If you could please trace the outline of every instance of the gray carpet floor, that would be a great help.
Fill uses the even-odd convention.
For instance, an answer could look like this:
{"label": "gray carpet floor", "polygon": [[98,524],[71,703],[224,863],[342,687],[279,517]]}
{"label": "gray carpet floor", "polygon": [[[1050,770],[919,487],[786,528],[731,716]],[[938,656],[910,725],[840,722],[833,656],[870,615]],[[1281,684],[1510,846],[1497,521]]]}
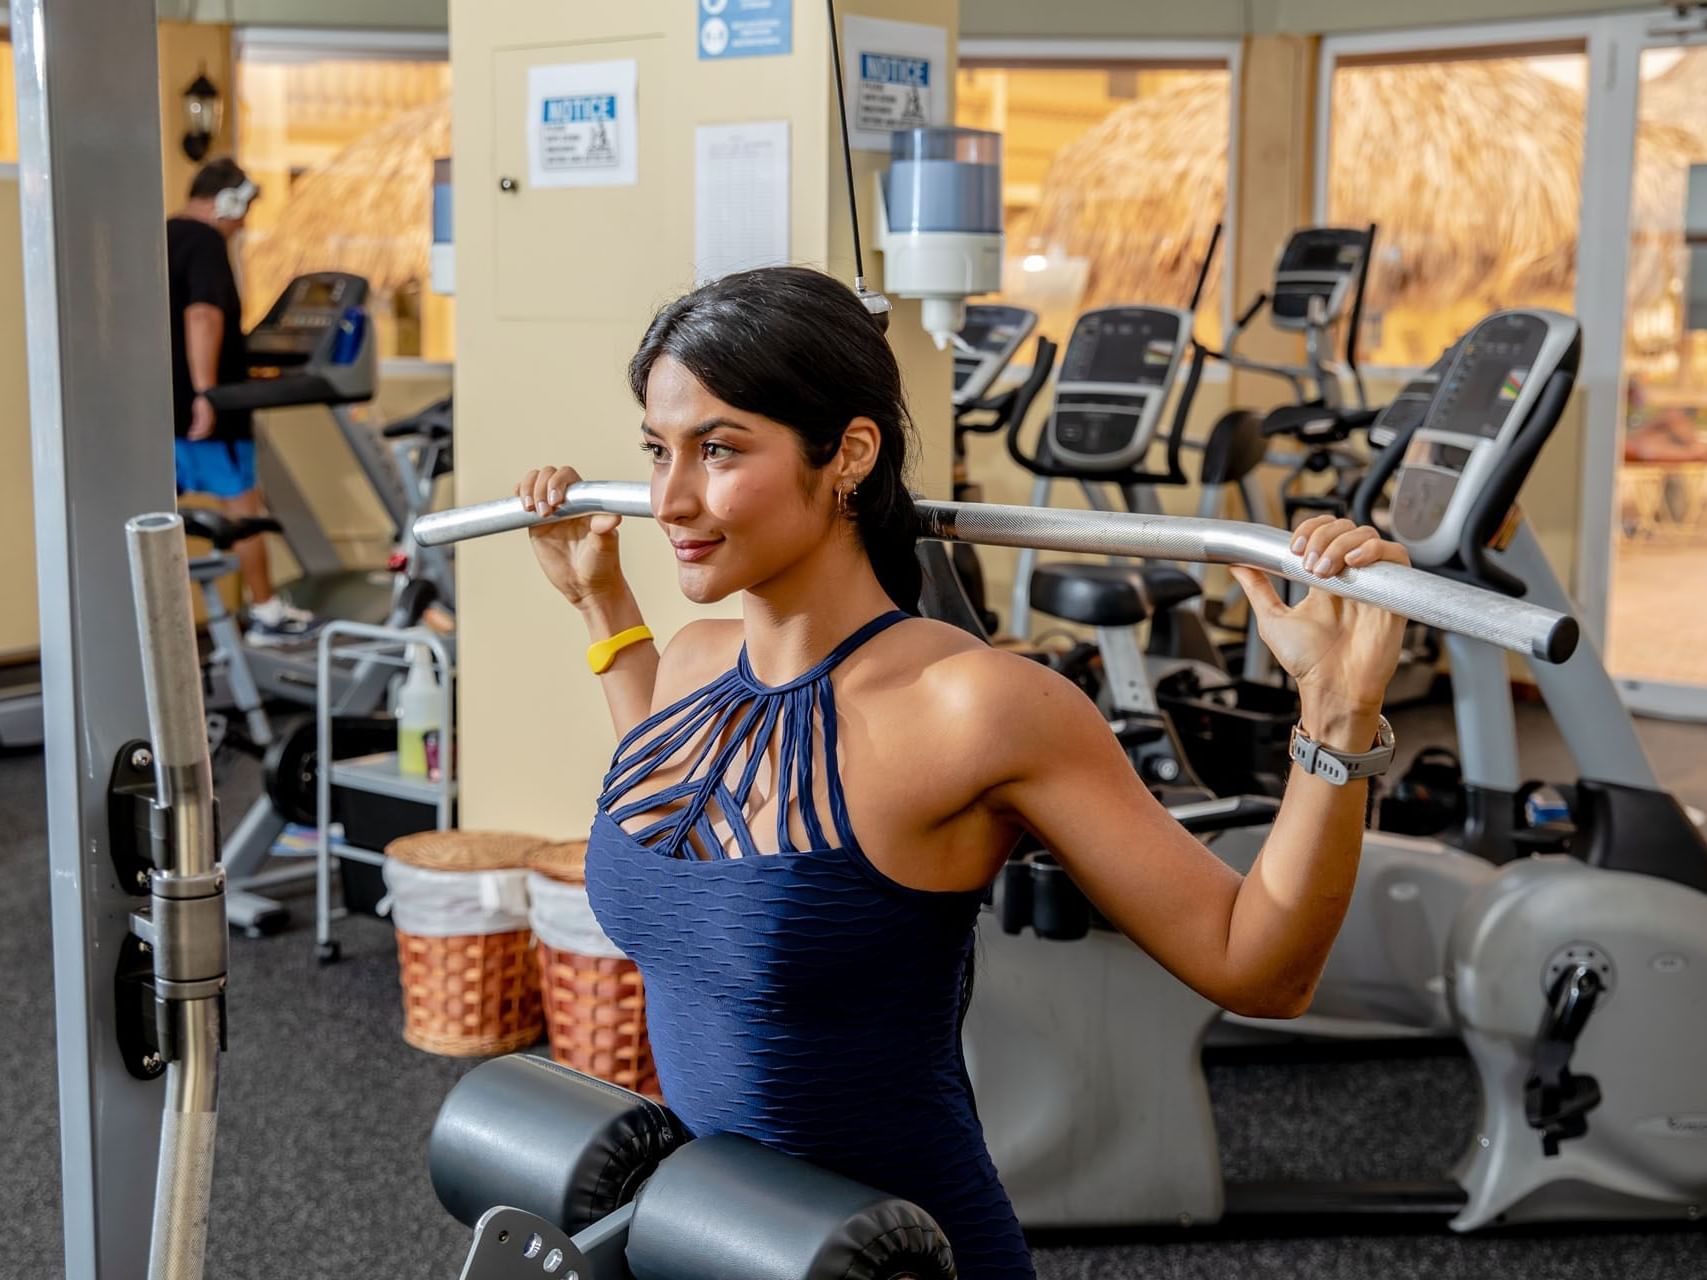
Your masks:
{"label": "gray carpet floor", "polygon": [[[425,1174],[425,1141],[438,1103],[469,1064],[432,1057],[402,1044],[395,954],[390,926],[360,917],[342,922],[343,962],[323,969],[312,956],[311,902],[297,901],[299,924],[275,939],[232,941],[229,1049],[224,1066],[207,1275],[218,1280],[457,1276],[470,1234],[438,1207]],[[1261,1277],[1420,1280],[1685,1280],[1707,1276],[1707,1235],[1699,1231],[1617,1231],[1464,1237],[1438,1232],[1303,1237],[1289,1232],[1221,1238],[1156,1237],[1036,1242],[1042,1280],[1198,1280]],[[1398,1060],[1215,1065],[1209,1072],[1226,1172],[1230,1178],[1437,1178],[1462,1149],[1474,1124],[1475,1084],[1467,1061],[1443,1054]],[[0,972],[0,1111],[6,1133],[0,1179],[0,1279],[63,1276],[43,781],[40,757],[17,755],[0,763]],[[1670,784],[1689,803],[1707,807],[1707,729],[1644,721],[1642,734]],[[1539,708],[1522,708],[1525,771],[1546,776],[1565,775],[1568,762]],[[1428,741],[1451,741],[1450,715],[1436,707],[1406,712],[1398,726],[1408,752]],[[253,768],[228,767],[220,785],[228,813],[238,814],[256,784]]]}

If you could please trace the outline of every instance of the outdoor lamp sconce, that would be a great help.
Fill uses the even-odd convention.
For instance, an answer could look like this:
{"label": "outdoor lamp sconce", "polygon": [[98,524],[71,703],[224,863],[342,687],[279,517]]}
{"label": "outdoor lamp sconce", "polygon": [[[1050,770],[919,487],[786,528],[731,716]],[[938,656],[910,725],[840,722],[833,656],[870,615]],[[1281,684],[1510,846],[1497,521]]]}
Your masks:
{"label": "outdoor lamp sconce", "polygon": [[184,92],[183,98],[186,129],[182,139],[182,150],[191,161],[200,162],[207,154],[220,128],[223,104],[219,89],[207,78],[204,67]]}

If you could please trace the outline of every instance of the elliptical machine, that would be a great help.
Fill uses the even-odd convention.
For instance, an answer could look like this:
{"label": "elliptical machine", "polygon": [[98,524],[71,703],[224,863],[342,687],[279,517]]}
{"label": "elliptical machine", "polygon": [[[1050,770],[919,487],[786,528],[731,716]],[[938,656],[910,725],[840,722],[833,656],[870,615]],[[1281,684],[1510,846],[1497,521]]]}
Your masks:
{"label": "elliptical machine", "polygon": [[[1028,309],[998,304],[971,304],[966,307],[966,323],[954,337],[952,490],[955,501],[982,501],[982,487],[972,481],[967,466],[967,439],[974,434],[993,434],[1006,430],[1010,423],[1022,422],[1053,370],[1056,344],[1039,335],[1030,371],[1020,383],[996,395],[990,392],[1036,326],[1037,314]],[[999,617],[988,608],[981,562],[971,544],[957,543],[951,549],[954,565],[988,635],[999,629]]]}
{"label": "elliptical machine", "polygon": [[[994,1159],[1024,1224],[1031,1227],[1210,1223],[1237,1212],[1441,1211],[1458,1231],[1535,1220],[1696,1218],[1707,1195],[1707,1146],[1699,1141],[1707,1101],[1707,842],[1654,779],[1612,682],[1586,640],[1565,665],[1531,664],[1584,775],[1577,856],[1540,856],[1503,866],[1430,842],[1370,834],[1352,902],[1311,1009],[1364,1029],[1381,1019],[1461,1036],[1482,1080],[1479,1138],[1445,1183],[1431,1190],[1338,1186],[1237,1189],[1223,1183],[1200,1057],[1204,1036],[1221,1014],[1126,940],[1059,902],[1074,892],[1063,876],[1048,888],[1058,901],[1031,913],[1029,936],[999,904],[980,921],[980,980],[965,1026],[968,1063]],[[1484,319],[1458,344],[1426,411],[1367,481],[1372,490],[1396,473],[1392,526],[1418,564],[1568,611],[1569,602],[1511,503],[1570,394],[1580,343],[1576,321],[1547,311],[1508,311]],[[1464,648],[1466,684],[1477,688],[1497,670],[1505,705],[1503,655],[1454,646],[1454,678]],[[1212,847],[1236,867],[1248,870],[1265,832],[1230,829]]]}

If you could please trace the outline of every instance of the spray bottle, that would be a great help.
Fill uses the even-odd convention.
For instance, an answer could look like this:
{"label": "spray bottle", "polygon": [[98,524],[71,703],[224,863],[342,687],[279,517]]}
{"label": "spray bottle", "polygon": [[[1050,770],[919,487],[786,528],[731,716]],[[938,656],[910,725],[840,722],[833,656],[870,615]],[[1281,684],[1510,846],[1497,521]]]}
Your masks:
{"label": "spray bottle", "polygon": [[399,772],[405,776],[428,777],[435,771],[431,766],[438,762],[428,759],[442,736],[442,695],[435,672],[431,650],[426,645],[410,645],[410,662],[408,672],[398,697],[396,716]]}

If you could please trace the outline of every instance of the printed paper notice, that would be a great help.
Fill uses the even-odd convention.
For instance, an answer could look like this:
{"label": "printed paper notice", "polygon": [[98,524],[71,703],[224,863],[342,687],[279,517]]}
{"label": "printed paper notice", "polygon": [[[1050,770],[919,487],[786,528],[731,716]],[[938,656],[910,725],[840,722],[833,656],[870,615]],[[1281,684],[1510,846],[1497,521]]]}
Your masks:
{"label": "printed paper notice", "polygon": [[696,129],[695,213],[695,280],[701,284],[739,270],[784,264],[789,261],[790,166],[788,121],[701,126]]}
{"label": "printed paper notice", "polygon": [[855,149],[889,151],[891,133],[898,129],[948,124],[949,94],[946,29],[942,27],[848,15],[843,21],[845,76],[852,144]]}
{"label": "printed paper notice", "polygon": [[530,67],[528,90],[528,136],[531,185],[536,188],[634,185],[637,181],[638,135],[636,112],[637,63],[632,60]]}

